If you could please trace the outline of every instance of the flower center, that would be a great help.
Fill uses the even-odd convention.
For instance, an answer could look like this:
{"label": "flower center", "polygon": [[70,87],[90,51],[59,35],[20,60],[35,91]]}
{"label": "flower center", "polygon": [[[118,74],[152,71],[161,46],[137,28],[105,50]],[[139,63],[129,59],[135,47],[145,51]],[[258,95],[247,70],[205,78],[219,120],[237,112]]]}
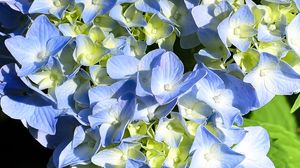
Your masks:
{"label": "flower center", "polygon": [[165,84],[164,86],[164,90],[167,91],[169,91],[173,90],[173,86],[170,84]]}
{"label": "flower center", "polygon": [[101,4],[101,0],[92,0],[92,4],[95,5],[99,6]]}
{"label": "flower center", "polygon": [[42,50],[43,51],[39,51],[36,56],[37,60],[40,62],[44,61],[45,59],[46,58],[47,58],[46,52]]}

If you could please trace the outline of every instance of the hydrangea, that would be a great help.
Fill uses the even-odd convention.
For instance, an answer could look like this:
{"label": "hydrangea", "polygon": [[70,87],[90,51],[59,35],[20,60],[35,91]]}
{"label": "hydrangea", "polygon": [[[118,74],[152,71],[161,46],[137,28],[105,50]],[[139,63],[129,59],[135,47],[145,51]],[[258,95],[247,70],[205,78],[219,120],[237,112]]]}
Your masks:
{"label": "hydrangea", "polygon": [[[1,44],[0,95],[1,108],[5,114],[14,119],[21,120],[40,144],[54,150],[53,155],[49,161],[48,167],[99,167],[112,168],[116,167],[135,168],[158,167],[171,168],[235,168],[275,167],[268,154],[270,147],[270,138],[266,129],[260,126],[245,126],[244,121],[250,112],[261,108],[271,101],[276,95],[290,95],[300,91],[300,29],[299,2],[268,0],[257,4],[249,0],[244,1],[168,0],[0,0],[0,35],[4,42]],[[22,18],[22,22],[15,22],[12,18]]]}

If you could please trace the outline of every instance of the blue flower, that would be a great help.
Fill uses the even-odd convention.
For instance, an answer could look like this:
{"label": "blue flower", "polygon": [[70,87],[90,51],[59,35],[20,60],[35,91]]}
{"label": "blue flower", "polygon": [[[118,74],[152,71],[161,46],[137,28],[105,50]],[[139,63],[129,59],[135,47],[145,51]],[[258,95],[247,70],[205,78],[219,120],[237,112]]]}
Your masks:
{"label": "blue flower", "polygon": [[[228,59],[226,58],[230,56],[230,53],[221,40],[218,34],[218,32],[217,27],[221,21],[231,13],[233,9],[232,8],[230,4],[226,1],[222,1],[218,4],[213,3],[211,4],[205,4],[197,5],[196,7],[192,8],[191,13],[193,17],[193,19],[198,28],[197,36],[199,39],[201,43],[205,48],[199,51],[199,55],[207,57],[211,57],[215,59],[221,59],[219,58]],[[191,43],[191,41],[192,37],[188,37],[190,38],[187,38],[187,44]]]}
{"label": "blue flower", "polygon": [[18,71],[18,75],[22,77],[36,72],[48,63],[49,58],[56,56],[59,51],[61,51],[64,46],[66,46],[70,39],[70,37],[66,37],[60,36],[59,32],[54,25],[50,22],[46,16],[42,15],[35,19],[33,23],[26,34],[26,38],[22,36],[15,36],[6,40],[5,43],[6,46],[10,52],[14,57],[22,66],[20,70]]}
{"label": "blue flower", "polygon": [[218,32],[221,39],[226,46],[230,46],[232,44],[240,50],[244,52],[247,51],[250,46],[252,39],[252,37],[256,34],[256,30],[254,29],[255,19],[254,21],[254,16],[248,6],[244,5],[244,6],[240,7],[236,12],[222,21],[218,26]]}
{"label": "blue flower", "polygon": [[89,120],[91,127],[95,128],[96,126],[100,125],[101,144],[104,146],[107,146],[114,143],[119,143],[121,140],[123,136],[125,130],[127,126],[132,119],[134,115],[136,108],[136,101],[135,96],[131,93],[129,93],[122,96],[118,99],[110,99],[106,101],[98,102],[93,108],[93,115],[89,116]]}
{"label": "blue flower", "polygon": [[170,102],[186,92],[198,81],[206,75],[206,71],[197,67],[195,71],[183,75],[184,71],[184,67],[182,63],[178,57],[174,53],[170,52],[165,52],[161,57],[159,62],[157,66],[152,69],[151,90],[158,103],[162,105]]}
{"label": "blue flower", "polygon": [[300,75],[295,72],[288,64],[280,60],[279,58],[268,53],[260,53],[260,60],[256,67],[251,71],[244,77],[244,82],[251,83],[253,86],[255,88],[259,103],[259,107],[261,107],[268,103],[275,95],[289,95],[300,90]]}
{"label": "blue flower", "polygon": [[[257,100],[256,96],[255,91],[251,85],[247,84],[235,77],[231,75],[220,73],[217,74],[210,70],[206,68],[208,74],[202,79],[198,81],[193,89],[193,91],[197,93],[197,98],[202,101],[209,105],[214,111],[220,114],[226,127],[231,127],[234,121],[241,125],[242,121],[241,115],[249,112],[253,108],[257,106]],[[199,66],[204,66],[200,64]]]}
{"label": "blue flower", "polygon": [[235,167],[243,161],[245,157],[242,155],[232,150],[227,146],[223,144],[208,131],[205,127],[201,126],[199,126],[197,130],[197,131],[194,142],[191,148],[190,152],[192,155],[192,159],[190,164],[190,168],[202,168],[229,167]]}
{"label": "blue flower", "polygon": [[54,108],[56,105],[52,98],[42,92],[33,86],[31,84],[26,78],[19,78],[15,72],[18,71],[18,67],[13,64],[9,64],[2,67],[0,77],[1,85],[1,89],[0,93],[4,94],[1,98],[1,105],[3,112],[12,118],[27,121],[28,125],[38,130],[40,130],[48,134],[53,135],[55,134],[56,130],[57,117],[62,112]]}

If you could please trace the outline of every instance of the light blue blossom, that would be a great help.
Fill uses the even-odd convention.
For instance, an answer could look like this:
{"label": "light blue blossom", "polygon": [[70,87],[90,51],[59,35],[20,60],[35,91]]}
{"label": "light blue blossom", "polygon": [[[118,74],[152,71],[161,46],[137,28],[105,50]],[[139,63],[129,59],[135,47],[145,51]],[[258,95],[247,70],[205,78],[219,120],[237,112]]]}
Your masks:
{"label": "light blue blossom", "polygon": [[248,6],[245,5],[241,7],[236,12],[225,19],[218,25],[218,32],[221,39],[226,46],[230,46],[232,44],[240,50],[244,52],[249,48],[252,40],[252,37],[256,34],[256,30],[254,28],[254,22],[255,24],[254,16]]}
{"label": "light blue blossom", "polygon": [[33,23],[27,32],[26,37],[20,36],[15,36],[6,40],[5,44],[8,49],[17,61],[21,64],[22,68],[18,71],[18,75],[22,77],[36,72],[40,69],[47,64],[50,57],[55,57],[62,48],[68,44],[70,37],[59,36],[61,35],[54,25],[50,22],[46,16],[42,15],[35,19]]}
{"label": "light blue blossom", "polygon": [[93,115],[89,116],[89,121],[92,127],[94,128],[98,125],[100,125],[101,144],[104,146],[107,146],[114,143],[119,143],[121,140],[123,136],[125,129],[130,121],[131,121],[134,115],[136,107],[136,100],[134,95],[130,93],[123,95],[118,100],[114,99],[112,99],[102,102],[97,103],[93,108]]}
{"label": "light blue blossom", "polygon": [[295,72],[291,67],[291,66],[284,62],[279,59],[279,58],[268,53],[260,53],[260,60],[256,67],[245,76],[244,82],[251,83],[255,89],[259,103],[259,107],[261,107],[268,103],[276,95],[289,95],[299,90],[300,88],[300,75]]}
{"label": "light blue blossom", "polygon": [[205,168],[226,167],[235,167],[243,161],[245,157],[242,155],[232,150],[227,146],[223,144],[208,131],[205,127],[201,126],[199,126],[197,130],[197,131],[194,142],[191,148],[190,153],[192,154],[192,158],[190,166],[190,168]]}
{"label": "light blue blossom", "polygon": [[151,91],[158,102],[158,103],[162,105],[170,102],[188,91],[195,83],[206,75],[206,71],[200,68],[196,68],[193,72],[187,73],[184,76],[184,67],[182,63],[179,59],[174,53],[170,52],[165,52],[161,57],[159,62],[157,66],[152,69]]}
{"label": "light blue blossom", "polygon": [[[202,101],[209,105],[214,111],[220,114],[226,127],[231,127],[234,122],[240,124],[242,123],[241,119],[241,115],[249,112],[253,108],[257,106],[257,101],[255,91],[251,85],[244,83],[236,77],[230,75],[219,73],[217,74],[207,68],[207,75],[202,79],[197,82],[195,86],[193,91],[197,93],[197,98]],[[243,91],[243,95],[241,94]]]}

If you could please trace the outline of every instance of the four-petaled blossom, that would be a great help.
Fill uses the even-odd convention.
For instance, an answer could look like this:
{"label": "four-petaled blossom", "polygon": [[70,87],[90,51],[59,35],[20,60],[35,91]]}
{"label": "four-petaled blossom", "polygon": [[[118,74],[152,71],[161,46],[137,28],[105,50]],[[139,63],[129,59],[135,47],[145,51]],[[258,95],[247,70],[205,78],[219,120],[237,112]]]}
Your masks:
{"label": "four-petaled blossom", "polygon": [[70,39],[70,37],[61,36],[58,30],[48,19],[45,15],[41,15],[34,20],[25,37],[21,36],[15,36],[6,40],[5,44],[8,49],[14,57],[21,65],[21,69],[18,71],[18,75],[22,77],[36,72],[48,63],[49,58],[56,56],[58,52],[62,50],[64,46],[66,46]]}
{"label": "four-petaled blossom", "polygon": [[194,142],[191,148],[190,153],[192,154],[192,158],[190,166],[190,168],[206,168],[227,167],[225,168],[235,167],[242,162],[245,158],[243,155],[238,153],[234,151],[224,144],[223,144],[211,133],[204,127],[203,126],[199,126],[197,130],[197,131]]}

